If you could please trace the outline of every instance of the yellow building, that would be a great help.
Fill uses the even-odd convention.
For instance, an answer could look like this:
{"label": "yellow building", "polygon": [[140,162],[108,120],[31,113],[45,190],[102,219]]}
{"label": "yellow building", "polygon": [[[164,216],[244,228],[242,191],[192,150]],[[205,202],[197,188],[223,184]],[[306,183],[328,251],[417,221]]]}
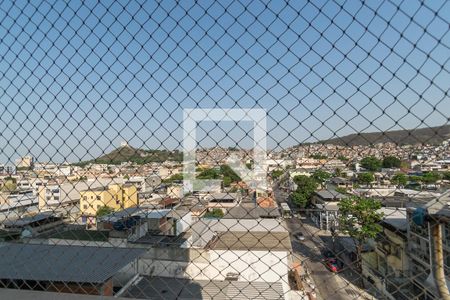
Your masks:
{"label": "yellow building", "polygon": [[129,184],[114,184],[106,187],[93,188],[80,192],[80,209],[83,221],[93,223],[98,210],[102,207],[106,206],[116,210],[122,209],[138,205],[138,195],[136,186]]}

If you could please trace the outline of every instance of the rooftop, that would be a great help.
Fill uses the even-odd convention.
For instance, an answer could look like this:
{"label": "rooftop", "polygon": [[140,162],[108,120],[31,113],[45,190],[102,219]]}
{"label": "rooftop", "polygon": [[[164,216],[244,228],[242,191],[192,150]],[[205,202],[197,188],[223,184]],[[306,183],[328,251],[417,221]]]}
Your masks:
{"label": "rooftop", "polygon": [[74,230],[67,230],[55,232],[50,234],[40,235],[39,238],[44,238],[63,239],[70,240],[91,241],[97,241],[101,242],[104,241],[108,241],[109,231],[90,230],[80,229]]}
{"label": "rooftop", "polygon": [[338,200],[348,197],[334,190],[323,189],[323,190],[318,191],[317,190],[316,195],[323,199],[328,201],[333,200]]}
{"label": "rooftop", "polygon": [[276,219],[223,219],[203,219],[193,224],[191,232],[193,233],[193,246],[198,247],[205,247],[208,242],[214,237],[216,233],[221,232],[239,233],[240,232],[245,233],[249,232],[253,233],[257,232],[268,233],[277,233],[275,232],[287,233],[286,224],[284,220]]}
{"label": "rooftop", "polygon": [[280,213],[278,208],[265,208],[253,205],[249,206],[242,205],[234,207],[228,210],[228,211],[223,218],[230,219],[248,219],[271,218],[280,218]]}
{"label": "rooftop", "polygon": [[8,243],[0,246],[0,279],[64,282],[95,283],[103,283],[117,273],[135,259],[139,257],[145,250],[141,249],[118,248],[52,245],[34,244],[22,244]]}
{"label": "rooftop", "polygon": [[407,217],[406,208],[405,208],[384,207],[380,209],[379,208],[378,212],[382,212],[384,216],[383,218],[383,222],[391,226],[395,230],[406,231],[407,229],[407,222],[408,224]]}
{"label": "rooftop", "polygon": [[54,213],[52,212],[41,212],[37,214],[36,215],[23,217],[15,220],[5,220],[3,223],[4,226],[9,227],[23,227],[35,222],[43,221],[52,217],[56,217]]}
{"label": "rooftop", "polygon": [[155,277],[144,277],[137,285],[132,287],[123,294],[122,297],[139,298],[144,298],[156,300],[176,300],[199,299],[209,299],[220,300],[229,299],[242,300],[253,299],[257,300],[268,299],[284,299],[283,289],[281,283],[252,282],[238,281],[199,280],[195,281],[186,279],[177,278]]}
{"label": "rooftop", "polygon": [[291,243],[288,232],[220,232],[210,245],[211,249],[216,250],[256,250],[285,251],[291,249]]}

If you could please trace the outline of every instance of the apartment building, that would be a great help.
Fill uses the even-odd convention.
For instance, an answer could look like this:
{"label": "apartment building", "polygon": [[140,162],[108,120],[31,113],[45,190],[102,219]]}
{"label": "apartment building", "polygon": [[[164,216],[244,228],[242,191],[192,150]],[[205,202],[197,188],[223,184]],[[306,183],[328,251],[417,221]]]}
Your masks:
{"label": "apartment building", "polygon": [[19,168],[31,168],[33,165],[34,161],[33,157],[29,156],[26,156],[16,159],[15,163],[18,169]]}
{"label": "apartment building", "polygon": [[382,297],[393,300],[403,300],[415,298],[410,294],[411,282],[408,276],[409,270],[409,266],[407,232],[407,214],[405,208],[383,208],[379,210],[386,216],[381,223],[382,231],[373,242],[373,251],[363,252],[362,263],[362,273],[366,282],[368,287],[375,287]]}
{"label": "apartment building", "polygon": [[[440,299],[433,273],[433,265],[432,252],[433,246],[432,229],[435,220],[440,220],[443,233],[443,250],[444,262],[447,284],[450,281],[448,275],[450,271],[450,224],[447,216],[450,215],[450,210],[448,205],[450,198],[448,193],[419,208],[407,208],[408,228],[408,251],[410,259],[410,277],[412,278],[413,285],[412,289],[417,298],[422,300],[435,299]],[[445,218],[440,217],[445,214]]]}
{"label": "apartment building", "polygon": [[115,210],[122,209],[138,205],[138,194],[136,186],[128,184],[110,184],[112,185],[88,189],[80,192],[80,208],[82,220],[82,223],[86,223],[95,224],[95,219],[98,209],[105,206],[109,207]]}

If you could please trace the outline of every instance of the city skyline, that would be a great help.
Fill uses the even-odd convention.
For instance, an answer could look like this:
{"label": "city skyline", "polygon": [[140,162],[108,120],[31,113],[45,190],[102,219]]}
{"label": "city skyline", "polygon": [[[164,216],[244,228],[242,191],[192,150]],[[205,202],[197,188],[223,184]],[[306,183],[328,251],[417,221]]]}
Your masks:
{"label": "city skyline", "polygon": [[[268,148],[284,148],[303,142],[312,142],[353,133],[448,125],[448,85],[450,81],[449,62],[445,54],[450,44],[446,21],[450,11],[449,3],[437,1],[426,5],[400,3],[400,11],[390,2],[373,4],[350,1],[341,4],[330,2],[314,3],[300,2],[291,3],[234,2],[226,4],[208,1],[196,4],[171,2],[153,3],[136,1],[123,6],[117,3],[109,7],[72,2],[36,5],[5,2],[0,13],[1,20],[0,33],[5,36],[0,45],[3,54],[0,66],[3,71],[0,81],[0,131],[1,161],[30,152],[41,160],[70,161],[95,157],[112,150],[123,138],[138,148],[159,149],[173,149],[178,147],[182,140],[181,125],[183,108],[265,108],[268,116]],[[227,124],[204,124],[205,129],[216,143],[215,136],[222,136]],[[241,140],[243,131],[232,127],[226,137],[231,142]]]}

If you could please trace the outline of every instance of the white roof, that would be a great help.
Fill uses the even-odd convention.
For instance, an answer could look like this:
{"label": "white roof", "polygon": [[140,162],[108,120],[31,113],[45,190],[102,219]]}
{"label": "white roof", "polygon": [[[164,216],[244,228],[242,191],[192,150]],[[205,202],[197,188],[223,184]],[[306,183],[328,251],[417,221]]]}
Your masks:
{"label": "white roof", "polygon": [[200,247],[204,247],[214,236],[216,232],[288,232],[286,224],[284,220],[274,219],[261,219],[257,220],[251,219],[201,219],[192,225],[193,239],[193,246]]}

